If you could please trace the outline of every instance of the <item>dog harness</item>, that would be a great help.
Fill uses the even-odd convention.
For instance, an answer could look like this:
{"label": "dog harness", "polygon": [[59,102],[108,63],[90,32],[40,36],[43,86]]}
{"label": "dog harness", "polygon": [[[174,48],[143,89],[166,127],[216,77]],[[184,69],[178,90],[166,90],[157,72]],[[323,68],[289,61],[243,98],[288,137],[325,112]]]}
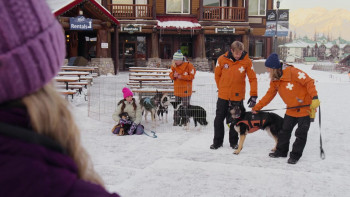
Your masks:
{"label": "dog harness", "polygon": [[246,125],[247,125],[248,129],[248,133],[252,133],[262,128],[266,120],[266,116],[265,118],[260,115],[256,114],[252,115],[246,115],[235,124],[237,126],[242,123]]}

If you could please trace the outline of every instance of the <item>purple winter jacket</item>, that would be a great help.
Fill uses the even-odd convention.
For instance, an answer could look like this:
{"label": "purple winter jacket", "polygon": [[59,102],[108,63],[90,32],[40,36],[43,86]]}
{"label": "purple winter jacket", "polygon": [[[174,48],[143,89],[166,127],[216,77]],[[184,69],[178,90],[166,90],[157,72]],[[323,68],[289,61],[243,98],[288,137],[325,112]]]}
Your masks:
{"label": "purple winter jacket", "polygon": [[29,129],[8,124],[1,122],[1,112],[0,115],[0,196],[13,197],[17,196],[22,197],[49,197],[59,197],[64,196],[71,197],[75,196],[88,197],[100,197],[111,196],[118,197],[118,194],[110,194],[101,186],[82,180],[77,177],[77,167],[73,160],[66,154],[62,147],[48,137],[38,134]]}

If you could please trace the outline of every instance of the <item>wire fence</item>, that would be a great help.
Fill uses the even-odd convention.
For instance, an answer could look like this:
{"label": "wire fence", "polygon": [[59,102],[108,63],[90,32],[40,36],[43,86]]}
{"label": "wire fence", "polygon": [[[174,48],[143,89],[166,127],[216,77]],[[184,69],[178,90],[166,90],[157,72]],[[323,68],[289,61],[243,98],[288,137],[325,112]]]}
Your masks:
{"label": "wire fence", "polygon": [[[118,102],[123,99],[122,90],[126,85],[127,81],[116,77],[99,77],[94,80],[94,85],[90,87],[88,94],[88,113],[89,117],[106,123],[115,124],[111,117],[115,111]],[[213,125],[213,121],[215,117],[216,104],[217,100],[217,88],[215,84],[193,84],[193,89],[194,91],[191,97],[190,104],[193,105],[202,107],[206,113],[206,117],[204,117],[209,124],[204,128],[210,128],[212,131]],[[180,127],[173,126],[174,120],[174,107],[170,104],[168,107],[168,114],[164,113],[163,116],[156,117],[156,121],[152,121],[150,113],[148,113],[147,122],[145,122],[145,114],[143,115],[142,122],[146,129],[147,130],[153,130],[158,132],[177,131]],[[134,98],[139,102],[141,98],[146,97],[152,98],[156,93],[152,93],[146,94],[134,93]],[[198,125],[195,129],[193,117],[192,117],[188,126],[186,129],[194,129],[203,130],[203,128]],[[170,92],[169,94],[170,101],[175,101],[175,97]],[[173,90],[172,86],[170,90]]]}

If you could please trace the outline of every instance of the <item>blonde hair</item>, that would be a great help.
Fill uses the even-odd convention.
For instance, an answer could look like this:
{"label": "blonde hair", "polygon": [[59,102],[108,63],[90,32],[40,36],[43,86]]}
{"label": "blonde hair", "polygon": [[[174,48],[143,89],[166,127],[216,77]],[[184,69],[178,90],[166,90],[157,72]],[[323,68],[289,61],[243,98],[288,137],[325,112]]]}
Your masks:
{"label": "blonde hair", "polygon": [[281,79],[283,72],[282,74],[282,69],[271,69],[270,76],[270,77],[272,81],[279,80],[280,80],[280,77]]}
{"label": "blonde hair", "polygon": [[244,49],[244,44],[242,42],[238,41],[234,41],[231,45],[231,48],[234,52],[236,50],[243,51]]}
{"label": "blonde hair", "polygon": [[85,149],[81,145],[80,136],[80,132],[73,119],[73,117],[68,107],[68,103],[55,89],[51,82],[38,91],[34,93],[22,98],[22,101],[26,107],[30,118],[31,125],[34,131],[40,134],[50,137],[57,142],[66,150],[68,155],[75,161],[78,169],[78,177],[84,180],[103,186],[103,182],[99,175],[95,171],[89,156]]}

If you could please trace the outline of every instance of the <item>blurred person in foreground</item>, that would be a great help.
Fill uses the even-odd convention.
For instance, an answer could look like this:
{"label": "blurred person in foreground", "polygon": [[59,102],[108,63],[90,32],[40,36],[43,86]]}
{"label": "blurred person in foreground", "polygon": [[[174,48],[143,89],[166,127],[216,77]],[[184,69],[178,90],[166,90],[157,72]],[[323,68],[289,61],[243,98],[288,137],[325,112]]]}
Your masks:
{"label": "blurred person in foreground", "polygon": [[[190,103],[192,92],[192,82],[195,78],[196,70],[193,65],[193,64],[187,61],[184,61],[185,58],[181,52],[181,50],[179,50],[173,54],[173,63],[171,66],[171,72],[169,76],[174,82],[174,88],[175,102],[181,102],[181,103],[184,107],[186,113],[187,115],[187,110]],[[180,124],[180,119],[178,110],[174,110],[174,121],[173,126],[176,126]],[[185,118],[188,119],[188,117]]]}
{"label": "blurred person in foreground", "polygon": [[[227,52],[218,58],[215,70],[215,79],[218,90],[218,98],[216,106],[216,115],[214,121],[214,136],[213,143],[210,147],[210,149],[217,149],[223,146],[224,135],[225,133],[224,122],[225,118],[227,123],[231,122],[228,109],[230,104],[235,103],[243,106],[243,100],[245,99],[246,83],[246,76],[248,76],[250,85],[250,97],[248,101],[249,108],[255,105],[257,97],[257,83],[256,74],[253,68],[252,62],[249,57],[247,52],[244,49],[243,43],[235,40],[231,45],[231,49]],[[230,147],[237,150],[238,134],[232,125],[229,132],[229,139]]]}
{"label": "blurred person in foreground", "polygon": [[36,197],[82,196],[86,197],[119,196],[115,194],[110,194],[105,190],[102,180],[93,168],[92,163],[86,151],[81,145],[80,134],[69,109],[69,104],[54,88],[52,79],[59,71],[65,56],[65,40],[62,28],[54,17],[44,0],[25,0],[21,1],[13,0],[0,0],[0,93],[0,195],[8,197],[19,196]]}
{"label": "blurred person in foreground", "polygon": [[275,152],[269,154],[271,158],[287,157],[289,149],[291,134],[294,128],[298,123],[298,126],[295,132],[296,139],[293,145],[292,151],[290,153],[290,157],[287,162],[290,164],[296,164],[302,155],[307,140],[307,136],[310,124],[315,117],[316,109],[320,104],[317,92],[314,84],[314,80],[301,70],[294,67],[294,66],[281,63],[277,54],[273,52],[267,59],[265,63],[271,79],[269,88],[265,95],[256,105],[252,110],[256,113],[271,102],[276,95],[278,93],[287,106],[286,115],[285,113],[282,129],[279,133],[278,138],[277,148]]}

